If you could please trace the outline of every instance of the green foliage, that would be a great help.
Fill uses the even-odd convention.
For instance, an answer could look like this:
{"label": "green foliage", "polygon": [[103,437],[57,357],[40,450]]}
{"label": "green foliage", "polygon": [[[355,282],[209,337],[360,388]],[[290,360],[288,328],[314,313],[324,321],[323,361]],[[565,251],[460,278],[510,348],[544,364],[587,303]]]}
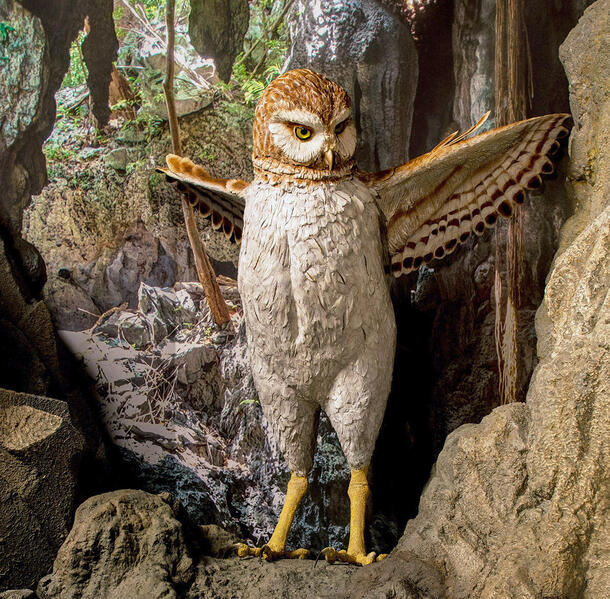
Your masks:
{"label": "green foliage", "polygon": [[15,31],[15,28],[6,22],[0,21],[0,44],[3,44],[0,48],[0,64],[9,62],[9,57],[6,55],[4,46],[8,43],[9,39],[9,35]]}
{"label": "green foliage", "polygon": [[12,27],[9,23],[5,22],[0,22],[0,42],[5,43],[3,42],[7,42],[9,38],[9,34],[15,31],[14,27]]}
{"label": "green foliage", "polygon": [[246,405],[259,404],[260,406],[260,402],[259,400],[255,398],[250,398],[252,399],[247,399],[243,400],[238,404],[241,405]]}
{"label": "green foliage", "polygon": [[68,71],[62,83],[62,88],[74,88],[86,84],[88,73],[82,54],[81,46],[85,36],[84,32],[81,31],[70,47],[70,62]]}
{"label": "green foliage", "polygon": [[241,87],[246,103],[252,106],[257,102],[266,86],[280,73],[289,44],[288,31],[285,18],[278,20],[289,0],[278,2],[271,0],[255,0],[251,2],[250,25],[246,35],[244,52],[236,59],[233,71],[233,78]]}

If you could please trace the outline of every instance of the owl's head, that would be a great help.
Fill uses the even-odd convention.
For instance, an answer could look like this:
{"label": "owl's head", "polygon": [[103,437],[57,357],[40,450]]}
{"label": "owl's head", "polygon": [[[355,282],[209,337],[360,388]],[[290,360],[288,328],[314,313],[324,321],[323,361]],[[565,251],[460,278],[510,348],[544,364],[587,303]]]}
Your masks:
{"label": "owl's head", "polygon": [[289,71],[275,79],[264,91],[256,107],[253,131],[253,161],[256,169],[279,174],[285,174],[312,179],[334,178],[350,171],[353,167],[353,156],[356,146],[356,130],[351,115],[351,101],[346,91],[337,84],[322,75],[306,69]]}

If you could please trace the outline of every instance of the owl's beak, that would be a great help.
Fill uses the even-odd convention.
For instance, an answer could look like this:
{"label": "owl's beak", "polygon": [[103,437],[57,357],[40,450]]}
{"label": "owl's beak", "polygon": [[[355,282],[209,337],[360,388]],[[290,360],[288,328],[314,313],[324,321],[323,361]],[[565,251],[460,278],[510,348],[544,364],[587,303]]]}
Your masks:
{"label": "owl's beak", "polygon": [[329,168],[329,170],[332,170],[334,165],[334,150],[330,149],[324,152],[325,161]]}

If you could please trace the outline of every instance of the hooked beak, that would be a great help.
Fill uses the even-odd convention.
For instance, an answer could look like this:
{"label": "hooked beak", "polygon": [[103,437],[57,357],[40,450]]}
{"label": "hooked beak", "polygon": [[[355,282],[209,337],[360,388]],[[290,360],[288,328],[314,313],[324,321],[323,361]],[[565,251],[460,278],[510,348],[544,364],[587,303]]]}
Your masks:
{"label": "hooked beak", "polygon": [[332,170],[334,165],[334,151],[331,149],[324,151],[324,155],[325,161],[328,166],[329,170]]}

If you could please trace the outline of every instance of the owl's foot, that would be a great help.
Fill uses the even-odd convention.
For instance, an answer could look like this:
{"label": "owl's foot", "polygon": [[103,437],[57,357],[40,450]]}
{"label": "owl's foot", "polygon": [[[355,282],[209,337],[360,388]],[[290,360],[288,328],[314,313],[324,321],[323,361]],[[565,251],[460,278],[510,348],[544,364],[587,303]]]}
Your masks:
{"label": "owl's foot", "polygon": [[331,547],[327,547],[320,552],[316,560],[316,563],[322,556],[329,563],[335,563],[336,561],[363,566],[368,565],[374,562],[383,560],[388,554],[382,554],[378,555],[374,552],[367,553],[350,553],[345,550],[338,551]]}
{"label": "owl's foot", "polygon": [[237,553],[239,557],[258,557],[267,561],[274,561],[278,559],[306,559],[309,554],[309,550],[302,548],[292,551],[287,551],[282,548],[274,548],[269,544],[264,545],[261,547],[252,547],[241,542],[237,547]]}

